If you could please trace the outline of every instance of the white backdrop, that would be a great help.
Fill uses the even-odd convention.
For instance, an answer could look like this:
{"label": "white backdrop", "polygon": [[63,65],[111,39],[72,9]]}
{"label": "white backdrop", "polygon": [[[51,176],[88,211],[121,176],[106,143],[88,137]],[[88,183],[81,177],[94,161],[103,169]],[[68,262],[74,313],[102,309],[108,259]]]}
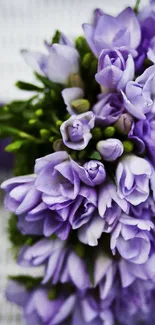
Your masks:
{"label": "white backdrop", "polygon": [[[44,39],[50,39],[55,29],[62,30],[70,36],[75,36],[82,33],[81,24],[84,22],[88,22],[91,17],[91,13],[94,8],[99,7],[106,11],[107,13],[116,14],[120,11],[127,5],[133,6],[136,0],[48,0],[0,0],[0,101],[7,101],[11,99],[25,97],[24,93],[17,89],[13,86],[16,80],[33,81],[33,75],[31,69],[24,63],[19,54],[19,49],[24,48],[43,50],[42,43]],[[8,213],[1,208],[0,211],[0,325],[20,325],[24,323],[20,316],[20,313],[16,307],[6,302],[4,298],[4,290],[6,282],[6,278],[8,274],[17,274],[20,272],[28,272],[18,268],[12,260],[10,248],[10,244],[7,238],[6,230],[7,226]],[[149,1],[141,0],[141,5],[144,5]],[[5,174],[2,178],[6,178]]]}
{"label": "white backdrop", "polygon": [[[33,76],[30,70],[23,61],[19,54],[19,50],[22,48],[29,48],[33,50],[38,49],[43,49],[42,43],[44,39],[50,39],[55,29],[62,30],[72,37],[82,33],[81,23],[89,21],[91,17],[91,13],[94,8],[99,7],[110,13],[115,14],[122,10],[127,5],[134,6],[136,0],[54,0],[0,0],[0,101],[6,101],[14,98],[15,97],[20,98],[24,96],[24,94],[13,86],[16,80],[20,79],[28,81],[32,81]],[[142,0],[142,5],[146,4],[148,0]]]}

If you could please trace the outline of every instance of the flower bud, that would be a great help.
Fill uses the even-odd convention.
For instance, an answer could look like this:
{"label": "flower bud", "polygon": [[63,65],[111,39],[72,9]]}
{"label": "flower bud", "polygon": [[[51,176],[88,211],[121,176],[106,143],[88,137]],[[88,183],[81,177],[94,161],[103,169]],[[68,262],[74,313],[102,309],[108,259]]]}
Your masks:
{"label": "flower bud", "polygon": [[116,139],[106,139],[108,140],[103,140],[97,143],[97,149],[101,155],[104,160],[109,161],[113,161],[115,160],[122,155],[124,148],[123,150],[123,146],[120,140]]}
{"label": "flower bud", "polygon": [[75,73],[74,73],[70,75],[68,81],[68,87],[75,87],[84,88],[84,85],[82,80],[79,74]]}
{"label": "flower bud", "polygon": [[88,100],[84,99],[77,99],[71,102],[71,106],[76,113],[78,114],[87,112],[90,108],[90,102]]}
{"label": "flower bud", "polygon": [[128,134],[130,131],[132,126],[133,120],[132,116],[130,114],[126,113],[125,113],[121,115],[115,124],[115,126],[118,132],[125,134]]}
{"label": "flower bud", "polygon": [[53,146],[54,151],[61,151],[66,150],[66,148],[62,140],[63,139],[58,139],[54,141]]}

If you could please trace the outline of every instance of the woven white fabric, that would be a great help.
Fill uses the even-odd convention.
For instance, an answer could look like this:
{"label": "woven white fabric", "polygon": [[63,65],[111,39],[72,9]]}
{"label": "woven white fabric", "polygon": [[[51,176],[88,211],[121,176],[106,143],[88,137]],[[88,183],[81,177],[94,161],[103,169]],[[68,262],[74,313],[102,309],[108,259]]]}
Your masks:
{"label": "woven white fabric", "polygon": [[[108,1],[104,0],[0,0],[0,76],[1,80],[0,85],[0,101],[4,100],[5,101],[15,98],[20,98],[28,95],[16,89],[13,85],[18,79],[28,81],[33,81],[33,76],[30,68],[28,68],[19,55],[19,50],[22,48],[28,48],[41,50],[43,47],[42,41],[50,38],[56,28],[62,30],[72,37],[83,33],[82,31],[81,24],[90,20],[92,10],[97,7],[100,7],[108,13],[115,14],[122,10],[127,5],[133,6],[137,0],[112,0]],[[147,0],[142,0],[142,4],[147,3]]]}
{"label": "woven white fabric", "polygon": [[[81,24],[90,20],[92,9],[99,7],[112,14],[116,14],[120,11],[127,5],[134,6],[135,0],[74,0],[0,0],[0,86],[0,102],[12,99],[22,98],[29,95],[24,93],[13,86],[16,80],[33,81],[33,75],[31,69],[24,63],[19,54],[20,48],[28,48],[34,50],[43,50],[43,45],[42,43],[44,39],[50,39],[55,29],[63,30],[70,37],[82,34]],[[6,277],[10,274],[27,273],[27,270],[23,270],[16,266],[12,259],[9,242],[7,238],[6,228],[7,228],[8,213],[3,209],[1,203],[0,214],[0,325],[21,325],[25,322],[21,319],[19,309],[6,302],[4,298],[4,290],[6,283]],[[146,4],[148,0],[142,0],[142,5]],[[7,178],[4,174],[2,178]]]}

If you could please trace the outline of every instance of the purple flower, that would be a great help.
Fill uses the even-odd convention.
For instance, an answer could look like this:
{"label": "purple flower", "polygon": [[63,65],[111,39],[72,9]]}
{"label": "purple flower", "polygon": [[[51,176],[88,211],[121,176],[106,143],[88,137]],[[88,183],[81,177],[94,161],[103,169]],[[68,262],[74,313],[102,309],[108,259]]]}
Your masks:
{"label": "purple flower", "polygon": [[58,296],[53,300],[49,300],[48,295],[50,290],[46,289],[45,287],[41,286],[31,291],[27,291],[22,284],[14,281],[10,281],[6,292],[6,296],[8,300],[18,305],[23,308],[24,313],[24,317],[27,325],[34,324],[45,325],[43,324],[49,325],[64,324],[65,319],[69,317],[75,305],[76,296],[73,294],[69,296],[64,292],[57,292]]}
{"label": "purple flower", "polygon": [[103,126],[110,125],[116,122],[121,115],[124,111],[123,97],[122,97],[121,93],[113,93],[109,94],[100,94],[98,97],[99,101],[93,106],[93,112],[95,115],[95,124]]}
{"label": "purple flower", "polygon": [[69,215],[69,209],[65,208],[59,209],[57,211],[53,210],[50,210],[46,204],[42,202],[42,203],[25,215],[19,216],[18,225],[19,230],[24,234],[41,235],[45,235],[43,236],[48,237],[54,234],[58,236],[61,240],[65,240],[67,239],[71,229],[71,227],[70,223],[68,219]]}
{"label": "purple flower", "polygon": [[79,228],[83,225],[89,222],[93,216],[95,212],[97,205],[97,193],[95,189],[91,187],[82,186],[80,191],[79,195],[70,207],[69,218],[69,220],[71,224],[73,229],[75,229]]}
{"label": "purple flower", "polygon": [[134,76],[135,69],[134,68],[134,62],[131,54],[129,54],[128,50],[124,49],[114,49],[110,50],[106,49],[101,52],[99,59],[98,67],[98,71],[95,77],[97,81],[102,87],[104,93],[111,92],[117,89],[117,90],[124,89],[128,81],[132,80]]}
{"label": "purple flower", "polygon": [[25,50],[22,50],[22,55],[26,63],[30,65],[35,71],[41,74],[45,75],[51,80],[54,82],[64,84],[66,83],[70,75],[78,72],[79,70],[79,55],[77,50],[71,46],[67,45],[55,44],[53,44],[48,55],[42,54],[38,52],[33,52]]}
{"label": "purple flower", "polygon": [[122,92],[122,93],[124,100],[124,105],[127,111],[136,118],[141,120],[146,119],[146,114],[153,112],[154,114],[155,107],[154,109],[155,96],[154,92],[155,72],[155,66],[152,66],[147,69],[146,69],[144,73],[135,80],[137,81],[129,81],[126,86],[125,93]]}
{"label": "purple flower", "polygon": [[121,279],[121,283],[123,288],[128,287],[133,283],[134,283],[136,279],[145,280],[153,280],[155,276],[154,264],[155,262],[155,254],[152,254],[145,263],[141,264],[136,264],[127,260],[123,259],[123,258],[120,260],[118,265]]}
{"label": "purple flower", "polygon": [[101,155],[104,160],[109,161],[114,161],[123,154],[124,148],[123,150],[123,145],[121,141],[117,139],[111,138],[112,139],[102,140],[97,143],[97,149]]}
{"label": "purple flower", "polygon": [[88,43],[94,54],[98,57],[102,49],[106,49],[117,48],[121,46],[125,46],[131,49],[136,49],[140,43],[141,37],[141,32],[139,23],[137,18],[133,10],[129,7],[124,10],[116,17],[105,14],[100,10],[96,10],[94,16],[94,20],[93,25],[85,24],[83,26],[84,31],[86,39]]}
{"label": "purple flower", "polygon": [[79,300],[74,312],[73,317],[72,325],[100,325],[114,325],[114,321],[112,312],[105,302],[96,298],[91,291],[89,293],[89,291],[83,296],[79,294]]}
{"label": "purple flower", "polygon": [[116,302],[115,308],[114,310],[118,324],[128,325],[132,325],[134,324],[138,325],[145,324],[150,325],[154,324],[155,320],[154,311],[155,298],[155,294],[154,285],[150,282],[152,281],[143,281],[137,280],[133,285],[128,288],[123,289]]}
{"label": "purple flower", "polygon": [[68,112],[72,115],[78,114],[77,113],[73,108],[71,104],[74,100],[83,98],[84,96],[84,92],[81,88],[75,87],[71,87],[73,88],[66,88],[62,91],[62,95],[65,105],[66,103],[66,108]]}
{"label": "purple flower", "polygon": [[58,210],[68,206],[71,202],[71,201],[75,199],[79,193],[80,189],[80,182],[79,178],[77,174],[74,170],[71,163],[70,159],[68,155],[65,151],[59,151],[36,160],[35,169],[37,176],[36,180],[35,185],[38,190],[43,193],[42,198],[45,203],[50,207],[52,206],[53,208]]}
{"label": "purple flower", "polygon": [[34,175],[26,175],[28,176],[23,176],[15,177],[5,181],[1,184],[1,188],[5,190],[6,194],[5,199],[5,205],[8,210],[18,215],[25,213],[27,213],[40,204],[41,200],[41,193],[36,189],[34,183],[35,185],[36,176]]}
{"label": "purple flower", "polygon": [[135,219],[127,215],[123,214],[119,220],[119,222],[116,227],[113,231],[111,238],[111,249],[113,252],[113,254],[115,254],[117,249],[120,255],[125,259],[133,263],[137,264],[141,264],[145,263],[148,259],[151,248],[151,245],[149,236],[149,232],[154,226],[152,222],[148,220]]}
{"label": "purple flower", "polygon": [[[29,246],[24,246],[20,252],[18,259],[19,265],[26,267],[34,266],[45,265],[45,271],[44,278],[41,284],[45,284],[50,281],[51,281],[53,285],[57,284],[59,282],[64,283],[68,282],[72,282],[75,286],[81,290],[87,289],[85,288],[91,286],[89,278],[88,269],[87,271],[86,263],[70,248],[65,247],[65,243],[59,240],[42,239],[32,246],[28,247]],[[78,268],[78,274],[74,271]]]}
{"label": "purple flower", "polygon": [[149,165],[148,161],[142,158],[138,157],[134,155],[130,155],[125,157],[119,162],[119,163],[116,170],[116,179],[118,190],[118,194],[121,199],[125,199],[130,203],[135,206],[145,201],[148,197],[150,192],[149,187],[149,181],[151,177],[152,173],[152,169],[150,163]]}
{"label": "purple flower", "polygon": [[66,121],[61,125],[60,129],[62,136],[64,144],[68,147],[75,150],[82,150],[87,146],[89,142],[92,137],[92,135],[90,131],[94,126],[95,122],[95,118],[93,113],[92,112],[88,112],[86,113],[80,114],[76,116],[77,115],[73,115]]}
{"label": "purple flower", "polygon": [[108,300],[113,295],[114,281],[116,273],[116,265],[114,261],[109,257],[107,255],[100,252],[95,259],[94,268],[94,282],[95,286],[99,286],[100,293],[100,297],[102,300],[106,299]]}
{"label": "purple flower", "polygon": [[82,166],[72,160],[72,164],[74,169],[77,173],[79,176],[79,177],[83,183],[89,186],[93,186],[93,187],[102,183],[105,181],[106,175],[105,169],[103,164],[99,161],[95,160],[91,160],[88,162],[87,162]]}
{"label": "purple flower", "polygon": [[147,153],[149,158],[153,165],[155,164],[155,121],[151,118],[150,120],[149,118],[146,120],[142,120],[135,123],[133,127],[129,137],[134,141],[137,149],[139,153],[143,153],[144,155],[144,153],[147,148]]}
{"label": "purple flower", "polygon": [[98,240],[101,236],[103,232],[110,233],[113,229],[117,223],[122,213],[122,210],[128,214],[129,208],[128,202],[123,199],[120,199],[116,191],[116,189],[115,185],[109,182],[109,183],[104,185],[104,184],[100,186],[98,196],[98,212],[96,211],[91,219],[79,229],[78,233],[78,237],[81,242],[88,245],[93,246],[97,246],[98,244]]}

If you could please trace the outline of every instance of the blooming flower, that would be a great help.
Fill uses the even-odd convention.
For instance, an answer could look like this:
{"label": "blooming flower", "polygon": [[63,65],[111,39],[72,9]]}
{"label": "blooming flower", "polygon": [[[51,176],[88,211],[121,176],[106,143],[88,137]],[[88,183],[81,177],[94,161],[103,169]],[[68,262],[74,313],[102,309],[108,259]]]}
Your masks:
{"label": "blooming flower", "polygon": [[12,302],[16,303],[18,305],[23,308],[24,312],[24,316],[27,325],[34,324],[38,324],[42,325],[46,324],[49,325],[64,324],[65,319],[67,319],[71,313],[73,308],[75,304],[76,296],[73,294],[69,296],[64,292],[59,292],[57,299],[49,300],[48,296],[49,290],[42,286],[36,288],[36,289],[29,291],[26,290],[23,285],[15,281],[11,281],[8,286],[6,293],[7,299]]}
{"label": "blooming flower", "polygon": [[140,120],[146,119],[146,115],[149,113],[154,112],[154,103],[155,99],[154,92],[154,86],[155,70],[155,66],[152,66],[147,69],[146,69],[144,73],[135,80],[137,81],[129,81],[126,86],[125,93],[122,92],[124,100],[124,105],[127,111],[133,116]]}
{"label": "blooming flower", "polygon": [[75,150],[82,150],[87,146],[89,142],[92,137],[92,135],[90,131],[94,126],[95,122],[95,118],[93,113],[91,112],[81,114],[77,115],[78,116],[73,115],[66,121],[61,125],[60,129],[62,136],[64,144],[68,147]]}
{"label": "blooming flower", "polygon": [[120,90],[120,89],[124,89],[128,81],[133,79],[134,73],[134,62],[131,54],[128,53],[128,50],[125,49],[121,50],[123,49],[116,50],[118,49],[107,50],[105,49],[100,53],[98,67],[98,71],[95,77],[97,81],[100,85],[102,85],[103,92],[107,93],[117,89]]}
{"label": "blooming flower", "polygon": [[122,214],[118,224],[114,230],[111,237],[111,249],[115,255],[116,251],[116,247],[119,252],[119,253],[123,258],[128,260],[136,264],[142,264],[146,262],[149,256],[149,255],[151,248],[151,244],[149,238],[148,232],[154,227],[152,222],[147,220],[136,219],[132,218],[129,216]]}
{"label": "blooming flower", "polygon": [[66,88],[62,91],[62,95],[64,102],[65,102],[67,111],[72,115],[78,114],[77,113],[73,107],[72,107],[71,103],[75,100],[80,99],[84,97],[84,93],[82,89],[77,87],[74,87],[70,88]]}
{"label": "blooming flower", "polygon": [[122,159],[119,163],[116,170],[116,180],[118,188],[118,194],[121,199],[125,199],[130,203],[133,205],[137,205],[145,201],[148,197],[150,192],[149,187],[149,180],[151,177],[152,173],[152,169],[150,164],[145,159],[138,157],[134,155],[129,155]]}
{"label": "blooming flower", "polygon": [[[45,284],[50,281],[51,281],[53,285],[57,284],[59,282],[63,283],[67,282],[71,282],[79,289],[83,290],[87,287],[90,287],[91,285],[89,278],[88,271],[85,262],[70,248],[65,247],[65,243],[59,240],[43,239],[32,246],[28,247],[28,246],[23,247],[18,257],[18,263],[22,266],[28,267],[33,266],[45,265],[45,274],[42,283]],[[78,275],[76,274],[75,269],[78,269]]]}
{"label": "blooming flower", "polygon": [[41,74],[45,75],[52,81],[58,83],[65,84],[67,81],[70,75],[78,72],[79,70],[79,55],[76,49],[69,45],[53,44],[48,55],[42,54],[38,52],[33,52],[25,50],[22,50],[22,55],[26,63],[30,65],[35,71]]}
{"label": "blooming flower", "polygon": [[5,205],[7,209],[17,214],[18,215],[25,213],[27,213],[40,204],[41,200],[41,195],[39,191],[35,188],[34,184],[36,179],[36,175],[30,175],[26,176],[23,176],[15,177],[3,182],[0,187],[6,191],[5,201]]}
{"label": "blooming flower", "polygon": [[137,18],[133,10],[129,6],[119,14],[116,18],[109,15],[105,14],[100,10],[95,11],[93,25],[85,24],[83,26],[84,31],[86,39],[90,47],[96,56],[100,56],[99,55],[102,49],[109,49],[124,46],[128,47],[130,49],[136,49],[140,43],[141,37],[141,32],[139,23]]}
{"label": "blooming flower", "polygon": [[93,112],[95,116],[95,124],[103,126],[110,125],[116,122],[121,115],[124,111],[123,97],[122,97],[121,93],[113,93],[109,94],[100,94],[98,98],[99,100],[93,107]]}

